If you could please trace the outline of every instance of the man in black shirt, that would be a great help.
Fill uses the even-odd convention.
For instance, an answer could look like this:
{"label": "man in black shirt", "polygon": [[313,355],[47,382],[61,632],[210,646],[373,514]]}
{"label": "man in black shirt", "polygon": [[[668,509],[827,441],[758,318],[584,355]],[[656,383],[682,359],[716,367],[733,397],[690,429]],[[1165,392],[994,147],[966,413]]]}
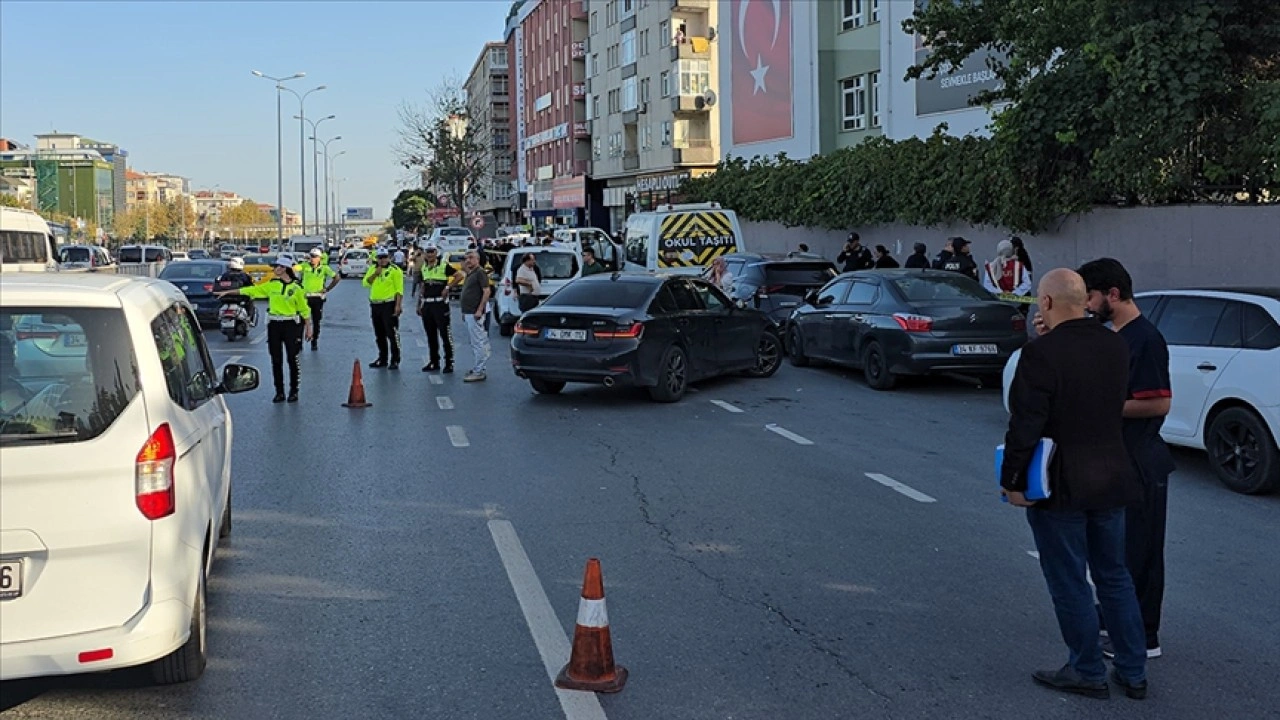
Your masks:
{"label": "man in black shirt", "polygon": [[915,243],[913,247],[913,254],[908,257],[905,262],[905,267],[909,269],[930,269],[930,262],[926,255],[927,249],[925,243]]}
{"label": "man in black shirt", "polygon": [[849,272],[870,269],[874,267],[874,261],[870,251],[861,245],[859,233],[851,232],[842,252],[837,257],[837,263],[841,264],[843,272]]}
{"label": "man in black shirt", "polygon": [[1159,330],[1144,316],[1134,302],[1131,277],[1121,263],[1113,259],[1104,258],[1087,263],[1078,270],[1085,281],[1089,295],[1089,309],[1103,321],[1112,323],[1113,329],[1127,342],[1130,353],[1128,397],[1123,410],[1125,444],[1134,466],[1142,481],[1143,497],[1141,502],[1128,508],[1126,514],[1126,561],[1135,584],[1144,620],[1147,656],[1154,659],[1162,654],[1158,634],[1160,626],[1164,588],[1164,560],[1169,476],[1174,469],[1172,455],[1159,433],[1170,408],[1172,396],[1167,345]]}
{"label": "man in black shirt", "polygon": [[946,258],[942,260],[940,269],[958,273],[978,281],[978,270],[976,262],[972,257],[970,249],[970,243],[962,237],[955,237],[950,239],[949,245],[952,251]]}

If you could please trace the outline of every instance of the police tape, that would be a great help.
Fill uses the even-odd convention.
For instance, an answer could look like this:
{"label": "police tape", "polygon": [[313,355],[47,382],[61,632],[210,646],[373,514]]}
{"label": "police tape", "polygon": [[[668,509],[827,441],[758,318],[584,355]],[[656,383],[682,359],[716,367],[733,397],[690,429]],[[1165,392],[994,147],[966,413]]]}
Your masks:
{"label": "police tape", "polygon": [[1024,304],[1036,304],[1036,298],[1028,296],[1021,296],[1008,293],[1002,293],[996,296],[1002,301],[1019,303]]}

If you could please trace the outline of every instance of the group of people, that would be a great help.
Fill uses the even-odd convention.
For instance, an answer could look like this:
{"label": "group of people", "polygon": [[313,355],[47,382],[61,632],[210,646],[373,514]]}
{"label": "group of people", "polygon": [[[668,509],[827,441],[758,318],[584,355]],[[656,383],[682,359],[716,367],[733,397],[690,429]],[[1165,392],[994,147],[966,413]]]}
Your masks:
{"label": "group of people", "polygon": [[[989,292],[1009,298],[1022,298],[1024,303],[1029,303],[1032,286],[1032,261],[1021,237],[1013,236],[999,242],[993,259],[981,265],[972,257],[971,242],[960,236],[947,238],[942,250],[931,260],[927,254],[927,246],[923,243],[915,243],[911,254],[901,266],[910,269],[931,269],[956,272],[981,283]],[[836,260],[842,272],[899,268],[900,264],[884,245],[876,245],[873,250],[863,246],[858,232],[851,232],[846,243]],[[799,251],[790,253],[788,257],[813,257],[806,245],[801,243]]]}
{"label": "group of people", "polygon": [[[1062,636],[1070,652],[1062,668],[1033,672],[1034,681],[1061,691],[1104,699],[1111,694],[1103,658],[1114,659],[1110,679],[1131,698],[1144,699],[1148,690],[1146,662],[1162,655],[1159,635],[1164,592],[1164,550],[1169,476],[1174,468],[1172,456],[1159,434],[1172,397],[1166,340],[1134,302],[1131,276],[1119,261],[1107,258],[1088,262],[1077,270],[1055,269],[1041,277],[1036,298],[1039,310],[1033,320],[1041,334],[1024,347],[1009,392],[1010,418],[1000,476],[1002,492],[1012,506],[1025,508]],[[1049,473],[1050,497],[1034,502],[1027,500],[1029,468],[1041,439],[1050,437],[1056,445]]]}

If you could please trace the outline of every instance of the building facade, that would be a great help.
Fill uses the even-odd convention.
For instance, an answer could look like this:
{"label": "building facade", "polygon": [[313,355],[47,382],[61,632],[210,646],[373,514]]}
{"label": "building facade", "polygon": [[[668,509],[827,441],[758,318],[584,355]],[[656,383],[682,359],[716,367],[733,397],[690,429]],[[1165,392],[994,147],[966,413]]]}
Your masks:
{"label": "building facade", "polygon": [[111,178],[112,215],[125,212],[127,203],[126,176],[128,161],[128,152],[113,143],[102,142],[71,133],[55,133],[36,135],[36,150],[92,150],[97,152],[103,160],[112,166]]}
{"label": "building facade", "polygon": [[882,134],[884,117],[880,88],[882,83],[881,28],[881,6],[889,4],[887,0],[839,0],[835,2],[814,3],[819,31],[818,56],[820,151],[824,153],[837,149],[854,146],[868,139]]}
{"label": "building facade", "polygon": [[506,43],[492,42],[485,45],[472,68],[465,85],[469,125],[473,128],[475,141],[485,148],[486,177],[472,202],[472,208],[479,213],[491,216],[499,225],[510,224],[511,218],[512,182],[515,150],[512,144],[511,121],[511,86],[509,53]]}
{"label": "building facade", "polygon": [[183,199],[194,207],[193,199],[190,195],[188,179],[171,174],[138,172],[130,169],[126,171],[126,207],[130,208],[141,204],[162,204]]}
{"label": "building facade", "polygon": [[114,219],[114,165],[106,161],[98,151],[91,149],[59,148],[0,151],[0,175],[9,179],[11,184],[29,185],[34,193],[33,209],[47,215],[56,214],[80,219],[97,229],[111,229]]}

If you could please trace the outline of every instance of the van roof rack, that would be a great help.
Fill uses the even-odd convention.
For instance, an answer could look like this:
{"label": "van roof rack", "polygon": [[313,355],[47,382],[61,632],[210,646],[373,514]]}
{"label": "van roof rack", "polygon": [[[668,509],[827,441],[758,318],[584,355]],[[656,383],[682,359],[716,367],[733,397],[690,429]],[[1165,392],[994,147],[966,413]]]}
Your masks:
{"label": "van roof rack", "polygon": [[701,203],[665,204],[656,206],[656,210],[661,211],[703,210],[717,209],[721,209],[721,205],[716,202],[705,202]]}

